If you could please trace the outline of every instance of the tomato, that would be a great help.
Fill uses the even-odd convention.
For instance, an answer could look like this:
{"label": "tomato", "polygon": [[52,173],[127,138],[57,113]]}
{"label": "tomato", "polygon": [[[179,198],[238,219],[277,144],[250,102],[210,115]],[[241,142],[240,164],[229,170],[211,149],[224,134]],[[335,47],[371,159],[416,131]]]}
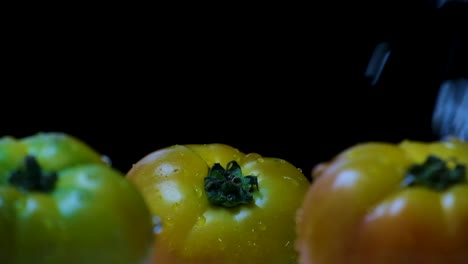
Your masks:
{"label": "tomato", "polygon": [[309,189],[297,214],[297,237],[296,246],[300,254],[300,263],[327,264],[357,263],[362,264],[376,263],[383,264],[407,263],[442,264],[468,263],[468,190],[466,166],[468,162],[468,143],[453,138],[442,141],[426,142],[406,140],[398,143],[370,142],[355,145],[343,151],[327,163],[319,164],[313,171],[314,182]]}
{"label": "tomato", "polygon": [[92,148],[78,139],[63,133],[40,133],[20,139],[9,136],[0,138],[0,259],[2,264],[22,264],[105,263],[140,264],[148,259],[152,251],[154,236],[152,231],[153,225],[151,215],[146,203],[138,189],[126,179],[124,174],[114,169]]}
{"label": "tomato", "polygon": [[127,178],[138,186],[150,207],[152,214],[160,217],[162,229],[157,238],[155,261],[159,263],[202,263],[206,264],[213,263],[219,264],[240,263],[275,263],[288,264],[297,263],[297,253],[294,248],[295,230],[295,212],[298,208],[309,185],[309,181],[299,169],[283,159],[270,157],[263,157],[256,153],[244,154],[237,149],[224,144],[195,144],[191,145],[176,145],[157,150],[144,157],[135,164],[127,174]]}

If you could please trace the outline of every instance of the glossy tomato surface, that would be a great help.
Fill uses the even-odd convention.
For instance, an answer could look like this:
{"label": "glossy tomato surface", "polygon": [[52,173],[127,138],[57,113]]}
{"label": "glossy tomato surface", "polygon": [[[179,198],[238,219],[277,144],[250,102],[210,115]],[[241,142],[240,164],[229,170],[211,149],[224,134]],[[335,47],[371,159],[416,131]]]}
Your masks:
{"label": "glossy tomato surface", "polygon": [[466,246],[468,242],[468,189],[466,167],[468,163],[468,143],[454,139],[445,141],[425,143],[406,140],[398,144],[374,142],[359,144],[344,151],[329,162],[316,167],[313,174],[314,182],[311,186],[298,213],[298,226],[296,246],[301,255],[300,264],[375,264],[414,263],[437,264],[457,264],[468,263],[468,253]]}
{"label": "glossy tomato surface", "polygon": [[[227,263],[267,263],[290,264],[297,263],[297,253],[294,248],[295,232],[295,214],[309,185],[308,181],[301,171],[290,163],[280,158],[264,157],[255,153],[245,154],[230,146],[222,144],[208,144],[204,145],[176,145],[157,150],[138,161],[127,174],[127,178],[136,184],[143,194],[154,216],[159,216],[161,220],[161,228],[156,244],[156,263]],[[235,189],[242,185],[245,189]]]}

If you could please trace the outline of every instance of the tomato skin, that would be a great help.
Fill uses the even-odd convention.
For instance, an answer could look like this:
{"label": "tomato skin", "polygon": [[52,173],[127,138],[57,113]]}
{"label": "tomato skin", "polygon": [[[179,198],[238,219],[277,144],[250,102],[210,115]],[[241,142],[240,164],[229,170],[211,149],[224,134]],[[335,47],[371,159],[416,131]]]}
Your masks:
{"label": "tomato skin", "polygon": [[[90,263],[141,264],[150,258],[154,239],[151,214],[141,194],[125,177],[123,173],[114,169],[102,159],[100,154],[80,140],[64,133],[51,132],[37,134],[22,138],[7,136],[0,138],[0,259],[2,264],[36,264]],[[11,181],[14,170],[23,167],[23,161],[26,156],[35,158],[43,171],[48,173],[53,172],[57,174],[57,180],[53,188],[44,190],[22,188]]]}
{"label": "tomato skin", "polygon": [[[407,186],[403,184],[406,173],[414,164],[422,164],[430,155],[435,155],[444,160],[456,159],[459,164],[468,165],[468,143],[455,139],[444,141],[427,143],[407,140],[396,144],[377,142],[362,143],[345,150],[330,161],[316,166],[312,174],[314,181],[304,198],[303,203],[297,213],[297,239],[295,244],[300,256],[300,264],[332,264],[353,263],[368,264],[372,263],[387,264],[399,263],[452,264],[468,263],[468,186],[465,182],[451,186],[443,190],[437,190],[423,186]],[[461,180],[467,181],[466,171]]]}
{"label": "tomato skin", "polygon": [[[230,146],[223,144],[196,144],[194,145],[176,145],[157,150],[138,161],[127,174],[128,179],[136,184],[142,192],[154,215],[161,218],[162,230],[158,235],[155,251],[155,263],[209,263],[276,263],[287,264],[297,263],[297,253],[294,248],[295,230],[295,212],[299,206],[310,183],[300,170],[288,162],[279,158],[263,157],[255,153],[245,154]],[[236,161],[240,166],[244,175],[252,175],[257,176],[259,188],[253,195],[253,202],[230,208],[212,205],[208,200],[203,183],[211,168],[217,163],[224,166],[231,161]]]}

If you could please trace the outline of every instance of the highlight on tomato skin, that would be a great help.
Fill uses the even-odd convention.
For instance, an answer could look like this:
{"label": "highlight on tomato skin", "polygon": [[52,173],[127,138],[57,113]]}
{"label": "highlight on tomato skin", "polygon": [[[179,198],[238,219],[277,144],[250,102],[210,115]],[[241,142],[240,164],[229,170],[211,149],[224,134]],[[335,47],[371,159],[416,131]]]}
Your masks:
{"label": "highlight on tomato skin", "polygon": [[468,252],[465,247],[468,242],[468,186],[467,182],[468,142],[455,138],[445,140],[429,142],[405,140],[396,144],[384,142],[363,142],[344,150],[329,161],[317,165],[312,171],[313,181],[296,213],[296,221],[297,225],[295,247],[299,254],[299,263],[304,264],[368,264],[372,263],[387,264],[400,263],[457,264],[468,263]]}
{"label": "highlight on tomato skin", "polygon": [[158,216],[161,221],[161,228],[158,232],[154,253],[154,263],[183,263],[187,264],[204,263],[223,263],[296,264],[298,255],[294,248],[295,232],[295,213],[301,202],[310,183],[302,172],[286,160],[273,157],[264,157],[257,153],[244,153],[234,147],[224,144],[193,144],[168,146],[148,154],[135,163],[127,174],[127,178],[139,188],[150,207],[153,216]]}

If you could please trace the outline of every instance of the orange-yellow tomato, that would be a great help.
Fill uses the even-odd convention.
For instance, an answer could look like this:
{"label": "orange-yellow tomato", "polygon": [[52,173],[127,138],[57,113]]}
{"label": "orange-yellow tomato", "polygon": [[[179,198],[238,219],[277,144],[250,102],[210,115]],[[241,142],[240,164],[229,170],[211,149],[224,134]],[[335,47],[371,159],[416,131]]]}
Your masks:
{"label": "orange-yellow tomato", "polygon": [[222,144],[208,144],[204,145],[175,145],[155,151],[138,161],[127,174],[127,178],[141,190],[154,216],[161,217],[161,227],[157,237],[154,263],[215,264],[255,264],[293,264],[297,263],[297,253],[294,248],[295,232],[295,214],[310,183],[300,170],[283,159],[261,156],[255,153],[245,154],[230,146]]}
{"label": "orange-yellow tomato", "polygon": [[455,139],[445,141],[429,142],[404,141],[398,144],[371,142],[356,145],[344,151],[328,163],[317,166],[313,173],[314,181],[305,197],[302,205],[297,214],[297,236],[296,247],[300,254],[300,263],[305,264],[407,264],[421,263],[428,264],[468,264],[468,189],[466,167],[468,163],[468,143]]}

